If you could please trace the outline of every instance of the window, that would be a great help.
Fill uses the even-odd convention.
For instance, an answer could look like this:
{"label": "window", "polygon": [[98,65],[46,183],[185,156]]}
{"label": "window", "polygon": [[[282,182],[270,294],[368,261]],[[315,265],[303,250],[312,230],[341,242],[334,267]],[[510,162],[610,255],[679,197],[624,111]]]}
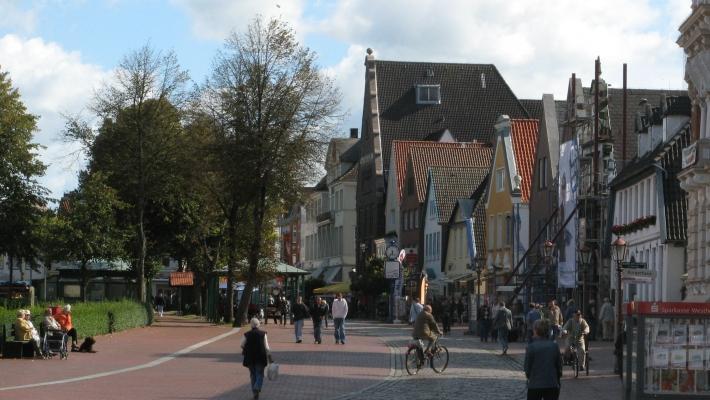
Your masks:
{"label": "window", "polygon": [[419,227],[418,223],[419,219],[419,214],[418,216],[419,210],[418,208],[414,210],[414,229],[418,229]]}
{"label": "window", "polygon": [[509,246],[510,245],[512,240],[513,228],[512,223],[513,221],[510,215],[506,215],[505,218],[506,223],[506,227],[505,244]]}
{"label": "window", "polygon": [[498,248],[502,248],[503,246],[503,242],[504,222],[504,218],[502,215],[498,215],[497,228],[497,234],[496,247]]}
{"label": "window", "polygon": [[504,189],[504,168],[500,168],[496,170],[496,191],[501,193]]}
{"label": "window", "polygon": [[417,104],[441,104],[440,89],[440,85],[417,85],[416,88]]}
{"label": "window", "polygon": [[488,238],[488,248],[490,249],[494,249],[495,247],[495,240],[494,242],[495,234],[495,216],[490,216],[489,219],[488,229],[486,229],[487,234]]}

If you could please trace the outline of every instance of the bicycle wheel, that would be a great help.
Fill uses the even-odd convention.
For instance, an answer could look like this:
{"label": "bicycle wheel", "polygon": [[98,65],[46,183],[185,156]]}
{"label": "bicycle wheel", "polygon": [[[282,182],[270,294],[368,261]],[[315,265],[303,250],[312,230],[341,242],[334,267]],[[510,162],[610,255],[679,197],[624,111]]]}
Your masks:
{"label": "bicycle wheel", "polygon": [[430,364],[432,369],[437,373],[441,373],[447,368],[449,360],[449,356],[448,349],[442,345],[438,345],[432,353],[430,360]]}
{"label": "bicycle wheel", "polygon": [[418,353],[418,349],[416,347],[412,347],[407,350],[405,361],[405,367],[409,375],[416,375],[422,367],[422,362],[419,357]]}

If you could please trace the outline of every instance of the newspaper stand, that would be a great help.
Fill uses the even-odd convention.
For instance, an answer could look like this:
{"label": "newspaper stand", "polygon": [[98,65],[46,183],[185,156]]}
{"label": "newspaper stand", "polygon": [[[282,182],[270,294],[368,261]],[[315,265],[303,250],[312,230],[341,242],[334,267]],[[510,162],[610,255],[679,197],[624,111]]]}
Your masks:
{"label": "newspaper stand", "polygon": [[636,302],[627,304],[627,315],[626,319],[627,339],[624,350],[624,374],[625,400],[647,399],[710,399],[710,303],[656,302]]}

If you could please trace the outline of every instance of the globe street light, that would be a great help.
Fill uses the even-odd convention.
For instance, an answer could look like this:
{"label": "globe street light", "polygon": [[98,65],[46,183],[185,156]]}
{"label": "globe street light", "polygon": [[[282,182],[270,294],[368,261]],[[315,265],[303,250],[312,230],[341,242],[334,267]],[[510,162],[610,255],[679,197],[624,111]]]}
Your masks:
{"label": "globe street light", "polygon": [[[617,264],[617,280],[616,307],[617,321],[616,325],[615,336],[618,340],[620,334],[622,334],[623,327],[622,322],[622,310],[621,306],[622,298],[622,284],[621,280],[622,272],[622,263],[626,258],[628,251],[628,244],[622,237],[618,237],[612,244],[613,253],[613,257]],[[616,370],[621,376],[622,372],[623,352],[618,352]]]}

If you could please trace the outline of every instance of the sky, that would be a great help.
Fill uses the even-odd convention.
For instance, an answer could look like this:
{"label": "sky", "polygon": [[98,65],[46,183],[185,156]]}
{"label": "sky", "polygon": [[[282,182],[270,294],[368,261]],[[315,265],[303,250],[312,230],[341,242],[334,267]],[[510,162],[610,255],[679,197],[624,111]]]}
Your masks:
{"label": "sky", "polygon": [[690,13],[690,0],[284,0],[0,0],[0,71],[7,71],[30,112],[40,117],[35,141],[44,147],[39,156],[50,167],[40,181],[56,199],[77,186],[77,175],[84,161],[77,145],[61,142],[65,114],[91,116],[88,107],[95,91],[108,81],[123,56],[146,44],[163,51],[173,50],[195,84],[202,83],[209,74],[213,58],[231,32],[242,32],[256,15],[281,18],[293,26],[300,43],[316,51],[320,68],[335,80],[342,94],[342,111],[346,114],[337,136],[347,136],[349,127],[360,128],[366,48],[372,48],[377,59],[408,61],[454,62],[495,64],[519,99],[540,99],[543,93],[553,93],[556,99],[566,98],[567,80],[575,72],[587,86],[593,77],[595,57],[601,57],[603,78],[614,87],[622,87],[622,64],[627,62],[630,88],[684,89],[684,53],[677,45],[678,27]]}

